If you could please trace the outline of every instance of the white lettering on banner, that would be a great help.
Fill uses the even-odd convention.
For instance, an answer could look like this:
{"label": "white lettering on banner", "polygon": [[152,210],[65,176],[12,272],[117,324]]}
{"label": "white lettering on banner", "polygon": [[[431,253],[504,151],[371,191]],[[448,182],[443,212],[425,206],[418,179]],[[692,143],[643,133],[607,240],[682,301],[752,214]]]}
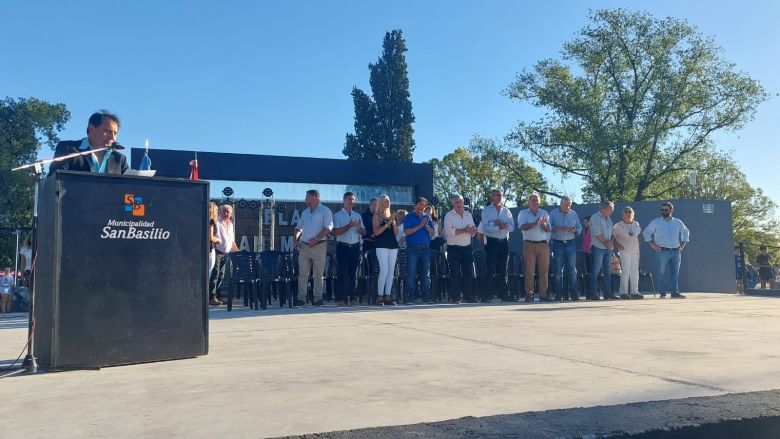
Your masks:
{"label": "white lettering on banner", "polygon": [[246,236],[242,236],[240,243],[239,247],[238,245],[239,251],[248,251],[249,249],[249,245],[248,240]]}
{"label": "white lettering on banner", "polygon": [[300,220],[300,213],[298,209],[295,209],[293,212],[292,217],[290,223],[290,225],[295,226]]}
{"label": "white lettering on banner", "polygon": [[289,224],[288,223],[284,218],[284,213],[278,213],[278,219],[277,224],[281,226],[285,226]]}
{"label": "white lettering on banner", "polygon": [[109,219],[107,225],[102,228],[100,236],[101,239],[117,239],[140,240],[166,240],[170,238],[171,232],[160,227],[154,227],[154,221],[132,221]]}
{"label": "white lettering on banner", "polygon": [[293,236],[280,236],[281,250],[283,252],[292,252],[294,251],[293,242]]}
{"label": "white lettering on banner", "polygon": [[271,209],[264,209],[263,212],[263,221],[265,225],[270,225],[271,220],[272,216],[272,212]]}

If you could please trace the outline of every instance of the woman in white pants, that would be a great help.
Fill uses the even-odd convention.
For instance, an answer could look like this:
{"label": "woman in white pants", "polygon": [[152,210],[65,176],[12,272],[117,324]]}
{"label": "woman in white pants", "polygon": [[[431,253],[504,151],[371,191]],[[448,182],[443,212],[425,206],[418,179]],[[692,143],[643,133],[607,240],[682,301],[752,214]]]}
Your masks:
{"label": "woman in white pants", "polygon": [[638,291],[639,272],[640,238],[641,228],[638,222],[634,220],[634,210],[628,206],[623,209],[623,220],[613,225],[613,234],[615,246],[618,250],[622,271],[620,277],[620,295],[621,299],[642,299],[643,297]]}
{"label": "woman in white pants", "polygon": [[377,302],[378,305],[397,305],[392,295],[392,288],[398,249],[398,241],[396,237],[398,234],[398,226],[396,221],[390,210],[390,200],[387,195],[383,194],[377,197],[377,209],[373,219],[374,243],[379,266],[378,287],[377,291],[378,295]]}

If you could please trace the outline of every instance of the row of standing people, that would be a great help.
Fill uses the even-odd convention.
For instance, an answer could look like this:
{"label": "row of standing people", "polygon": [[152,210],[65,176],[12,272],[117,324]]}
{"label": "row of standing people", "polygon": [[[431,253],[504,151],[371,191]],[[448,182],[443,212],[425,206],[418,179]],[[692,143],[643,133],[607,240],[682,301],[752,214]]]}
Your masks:
{"label": "row of standing people", "polygon": [[[407,258],[406,291],[415,291],[419,273],[422,301],[431,302],[429,273],[432,242],[446,242],[449,268],[449,292],[453,302],[485,300],[497,296],[503,300],[512,300],[507,291],[506,274],[510,233],[517,228],[523,235],[523,257],[525,268],[525,301],[534,301],[535,272],[539,274],[539,296],[542,301],[554,300],[548,292],[549,255],[552,250],[556,296],[564,299],[563,274],[567,273],[571,300],[578,300],[575,237],[583,234],[583,249],[590,254],[590,286],[587,298],[597,300],[599,273],[603,270],[605,280],[611,277],[611,254],[616,249],[623,264],[620,292],[623,298],[639,298],[638,287],[639,245],[643,236],[659,257],[659,290],[663,298],[668,290],[673,297],[680,297],[677,280],[681,253],[689,238],[689,231],[680,220],[672,216],[673,206],[667,202],[661,205],[662,216],[653,220],[643,233],[631,207],[624,208],[622,221],[613,225],[611,217],[615,205],[608,201],[601,203],[598,213],[584,219],[584,229],[569,197],[562,197],[559,208],[549,213],[539,207],[540,196],[535,193],[529,196],[528,208],[520,211],[516,223],[510,210],[503,205],[503,193],[497,189],[491,193],[491,204],[482,210],[482,220],[478,228],[461,195],[451,198],[453,209],[444,216],[443,224],[435,214],[435,208],[423,197],[418,197],[411,213],[392,212],[390,199],[386,194],[373,199],[363,214],[354,211],[356,196],[351,192],[344,193],[343,208],[335,214],[320,202],[318,190],[306,191],[306,208],[295,229],[294,241],[299,253],[299,274],[296,306],[303,306],[310,272],[323,273],[327,255],[327,238],[331,233],[335,236],[339,286],[335,290],[339,306],[357,303],[357,271],[361,251],[374,249],[379,270],[376,288],[378,304],[397,304],[392,294],[393,277],[399,246],[405,246]],[[213,207],[211,226],[210,285],[210,304],[221,304],[217,293],[227,261],[226,254],[236,249],[231,206]],[[478,293],[475,289],[474,259],[471,242],[474,236],[485,244],[487,278],[492,280]],[[314,306],[323,305],[322,277],[313,276]],[[605,282],[604,299],[616,299],[609,282]]]}

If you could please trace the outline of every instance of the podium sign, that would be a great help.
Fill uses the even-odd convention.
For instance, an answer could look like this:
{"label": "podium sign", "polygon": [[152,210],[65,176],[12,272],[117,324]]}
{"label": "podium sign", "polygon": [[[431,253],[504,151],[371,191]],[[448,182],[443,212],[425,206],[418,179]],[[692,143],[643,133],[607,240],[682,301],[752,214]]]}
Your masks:
{"label": "podium sign", "polygon": [[191,357],[206,354],[208,349],[207,273],[208,183],[174,179],[118,176],[61,171],[44,181],[39,196],[38,259],[35,276],[35,355],[43,368],[66,368],[95,367]]}

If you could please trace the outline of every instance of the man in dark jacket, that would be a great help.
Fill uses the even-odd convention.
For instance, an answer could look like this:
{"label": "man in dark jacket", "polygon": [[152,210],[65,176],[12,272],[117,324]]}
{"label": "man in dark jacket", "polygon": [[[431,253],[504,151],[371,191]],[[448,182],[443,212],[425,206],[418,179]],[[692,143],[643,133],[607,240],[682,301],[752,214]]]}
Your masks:
{"label": "man in dark jacket", "polygon": [[[49,175],[54,174],[57,169],[98,173],[123,174],[128,170],[127,158],[117,150],[116,140],[120,127],[120,122],[118,117],[104,110],[92,114],[88,121],[87,136],[79,141],[62,141],[57,144],[55,151],[55,158],[75,153],[84,152],[90,150],[97,150],[89,154],[73,157],[60,161],[51,163],[49,167]],[[102,148],[110,148],[106,150],[96,151]]]}

